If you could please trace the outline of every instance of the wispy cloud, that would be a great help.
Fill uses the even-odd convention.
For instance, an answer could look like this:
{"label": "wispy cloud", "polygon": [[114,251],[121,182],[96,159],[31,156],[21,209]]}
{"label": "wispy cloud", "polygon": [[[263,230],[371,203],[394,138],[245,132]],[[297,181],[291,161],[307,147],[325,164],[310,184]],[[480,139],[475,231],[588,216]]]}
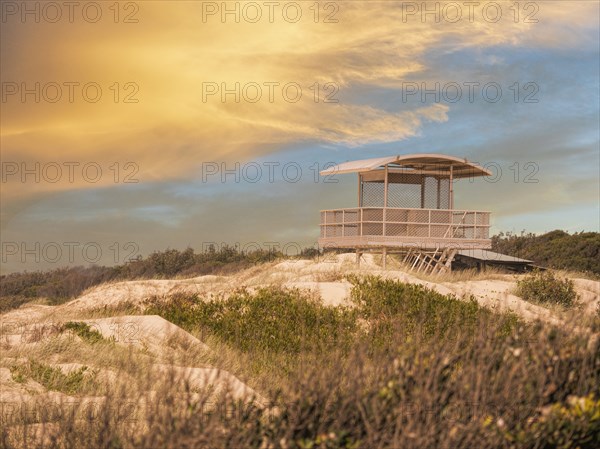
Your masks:
{"label": "wispy cloud", "polygon": [[[322,3],[317,24],[307,4],[302,3],[303,18],[296,23],[283,20],[279,10],[270,24],[265,15],[258,23],[223,21],[216,15],[203,18],[203,2],[139,2],[138,23],[114,23],[113,19],[91,24],[83,20],[55,23],[15,20],[11,15],[1,27],[2,81],[28,85],[58,83],[62,88],[63,99],[55,103],[42,100],[36,103],[30,94],[23,103],[18,93],[3,100],[0,139],[3,161],[33,163],[98,162],[105,174],[95,183],[78,176],[72,183],[65,175],[56,182],[24,183],[15,175],[2,184],[2,226],[7,230],[17,215],[62,193],[114,187],[114,172],[109,167],[116,162],[137,164],[136,179],[156,193],[163,181],[180,182],[196,178],[203,160],[245,161],[306,143],[351,148],[397,142],[420,136],[428,125],[455,126],[452,115],[458,106],[450,104],[389,104],[369,98],[369,92],[383,89],[398,92],[407,80],[471,80],[484,71],[501,80],[510,69],[511,52],[525,49],[554,51],[559,54],[598,46],[598,4],[594,2],[535,2],[535,23],[524,19],[533,11],[521,9],[517,18],[507,2],[502,2],[502,17],[497,21],[485,19],[478,8],[471,19],[437,21],[406,8],[412,2],[333,2],[340,8],[333,16],[337,23],[323,23],[328,13]],[[102,87],[102,97],[96,104],[82,98],[81,86],[93,82]],[[299,101],[286,100],[282,87],[290,83],[303,89]],[[221,102],[221,87],[233,88],[238,82],[243,96],[237,103],[232,93]],[[439,64],[455,56],[473,55],[471,64]],[[256,92],[247,83],[256,83],[262,90],[261,101],[251,102],[242,91],[251,96]],[[68,101],[65,83],[76,82],[74,101]],[[429,2],[427,8],[444,7],[447,3]],[[207,83],[220,91],[207,96]],[[273,87],[274,101],[269,101],[269,86]],[[124,103],[128,94],[137,103]],[[362,91],[361,102],[352,94]]]}

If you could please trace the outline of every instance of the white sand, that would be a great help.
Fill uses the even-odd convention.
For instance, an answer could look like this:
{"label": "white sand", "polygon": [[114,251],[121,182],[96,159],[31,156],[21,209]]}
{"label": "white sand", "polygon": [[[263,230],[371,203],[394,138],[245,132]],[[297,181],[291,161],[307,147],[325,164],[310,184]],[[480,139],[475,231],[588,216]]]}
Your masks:
{"label": "white sand", "polygon": [[192,346],[205,351],[210,351],[209,347],[187,332],[170,322],[157,315],[131,315],[99,319],[81,320],[95,330],[102,334],[103,338],[112,339],[117,343],[123,345],[132,345],[157,354],[161,354],[166,351],[172,350],[175,344],[184,350]]}
{"label": "white sand", "polygon": [[[131,315],[89,319],[90,311],[108,310],[125,302],[143,309],[145,300],[153,296],[167,297],[177,292],[196,293],[203,299],[225,297],[239,288],[254,289],[270,285],[305,289],[319,295],[326,306],[352,306],[349,300],[351,285],[344,277],[350,274],[370,274],[426,286],[442,294],[453,294],[460,298],[473,297],[482,305],[498,311],[512,311],[527,320],[539,319],[560,325],[561,318],[556,311],[529,303],[514,295],[515,281],[513,276],[504,276],[499,279],[450,282],[435,282],[423,280],[397,268],[383,271],[371,254],[362,255],[360,268],[355,265],[355,254],[333,255],[317,261],[293,261],[273,262],[253,267],[231,276],[203,276],[181,280],[140,280],[101,285],[86,292],[78,298],[59,306],[29,304],[0,316],[0,351],[17,347],[21,351],[17,359],[2,359],[0,366],[0,401],[69,400],[73,398],[56,392],[49,392],[41,385],[30,380],[22,384],[13,381],[8,366],[25,361],[30,347],[33,350],[46,343],[49,337],[56,337],[59,344],[65,338],[75,338],[57,332],[66,321],[84,321],[108,339],[114,339],[116,347],[128,347],[154,360],[151,369],[165,374],[171,372],[188,378],[192,388],[200,390],[212,385],[216,392],[228,390],[237,398],[250,400],[253,396],[259,402],[264,403],[265,399],[233,375],[216,367],[172,366],[164,364],[170,354],[179,354],[182,361],[190,350],[210,352],[210,348],[191,334],[158,316]],[[574,279],[575,285],[583,306],[581,313],[594,314],[600,302],[600,282],[583,279]],[[109,383],[117,382],[123,375],[114,370],[102,368],[98,370],[99,381]],[[66,373],[84,366],[74,360],[70,363],[55,364]],[[139,399],[148,402],[153,392],[147,392],[147,396]],[[83,398],[87,401],[101,401],[103,398]]]}

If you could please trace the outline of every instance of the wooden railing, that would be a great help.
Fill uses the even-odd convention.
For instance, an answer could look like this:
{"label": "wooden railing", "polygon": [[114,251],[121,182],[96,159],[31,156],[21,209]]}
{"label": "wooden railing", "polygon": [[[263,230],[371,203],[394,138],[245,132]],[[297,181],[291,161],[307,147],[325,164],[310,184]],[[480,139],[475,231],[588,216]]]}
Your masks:
{"label": "wooden railing", "polygon": [[489,240],[490,212],[438,209],[417,209],[364,207],[357,208],[326,210],[321,211],[321,240],[330,240],[342,237],[361,237],[368,236],[396,238],[410,238],[443,240],[454,241],[458,239],[477,240]]}

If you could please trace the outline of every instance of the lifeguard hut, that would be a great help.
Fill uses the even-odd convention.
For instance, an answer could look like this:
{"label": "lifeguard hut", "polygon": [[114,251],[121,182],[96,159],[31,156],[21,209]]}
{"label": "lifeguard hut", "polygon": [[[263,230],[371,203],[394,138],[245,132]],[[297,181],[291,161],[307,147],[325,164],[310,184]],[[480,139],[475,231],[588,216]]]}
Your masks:
{"label": "lifeguard hut", "polygon": [[350,173],[358,173],[358,207],[326,210],[321,211],[319,246],[324,249],[333,248],[351,249],[356,251],[358,264],[363,252],[382,252],[385,270],[387,254],[392,252],[401,253],[404,262],[413,270],[428,273],[437,273],[451,270],[452,261],[459,250],[491,249],[491,241],[489,237],[490,211],[458,210],[454,208],[454,182],[459,179],[491,175],[488,170],[465,159],[439,154],[423,154],[393,156],[348,162],[320,171],[321,175],[332,175]]}

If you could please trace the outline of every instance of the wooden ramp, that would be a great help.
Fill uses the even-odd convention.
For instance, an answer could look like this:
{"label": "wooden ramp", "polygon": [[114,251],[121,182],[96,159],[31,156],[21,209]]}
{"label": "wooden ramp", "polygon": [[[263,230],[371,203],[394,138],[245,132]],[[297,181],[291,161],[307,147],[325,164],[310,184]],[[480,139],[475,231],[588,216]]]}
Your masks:
{"label": "wooden ramp", "polygon": [[447,248],[443,249],[436,249],[434,252],[418,250],[410,250],[403,259],[404,264],[409,265],[410,270],[417,273],[432,274],[446,273],[450,272],[452,263],[457,253],[456,249]]}

